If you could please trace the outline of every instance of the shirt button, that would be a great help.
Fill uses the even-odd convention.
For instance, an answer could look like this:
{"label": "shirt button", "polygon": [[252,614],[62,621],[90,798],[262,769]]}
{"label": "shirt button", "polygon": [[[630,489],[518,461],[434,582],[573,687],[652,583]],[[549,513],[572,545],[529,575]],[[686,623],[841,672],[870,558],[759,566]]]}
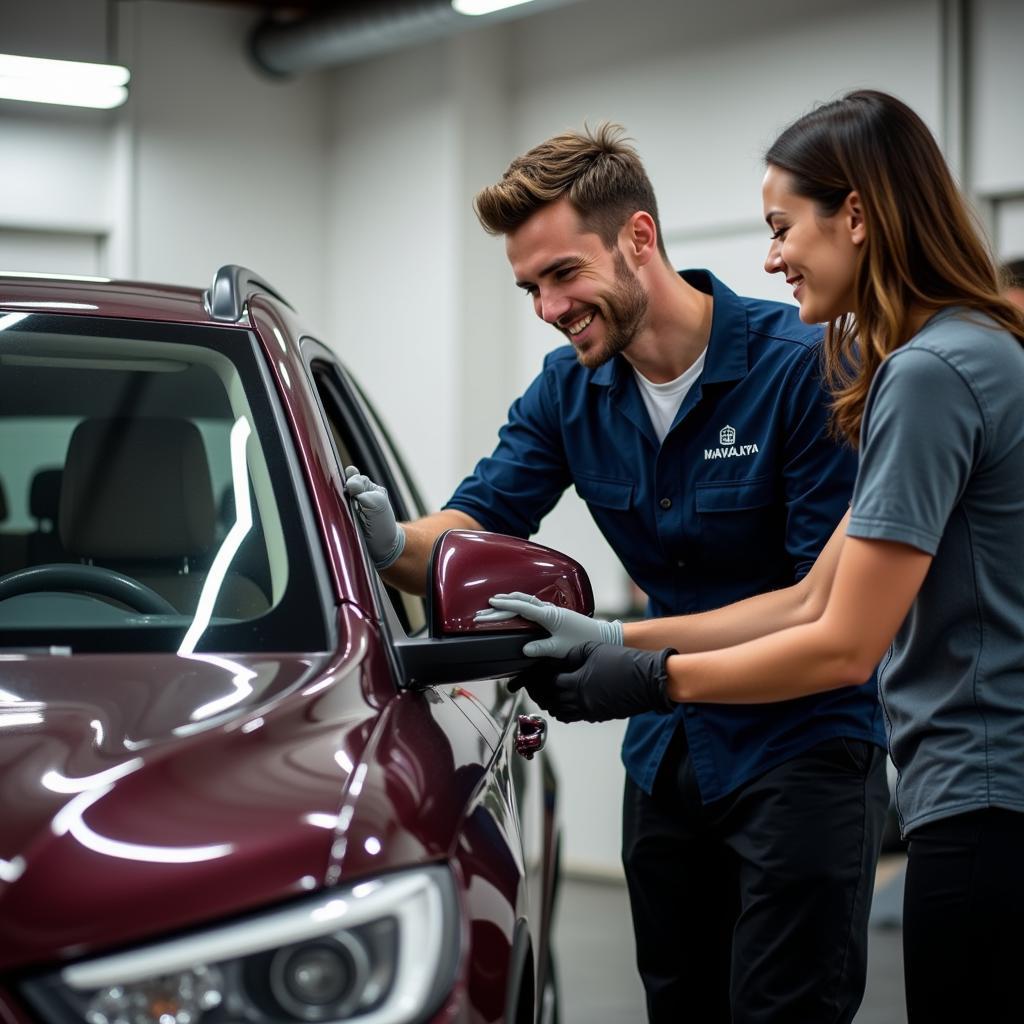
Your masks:
{"label": "shirt button", "polygon": [[692,706],[687,706],[685,711],[686,715],[693,717],[696,713],[696,707]]}
{"label": "shirt button", "polygon": [[687,565],[686,564],[685,560],[681,559],[680,559],[676,561],[676,564],[678,568],[683,568]]}
{"label": "shirt button", "polygon": [[661,508],[666,510],[671,508],[672,502],[668,497],[660,499],[659,504]]}

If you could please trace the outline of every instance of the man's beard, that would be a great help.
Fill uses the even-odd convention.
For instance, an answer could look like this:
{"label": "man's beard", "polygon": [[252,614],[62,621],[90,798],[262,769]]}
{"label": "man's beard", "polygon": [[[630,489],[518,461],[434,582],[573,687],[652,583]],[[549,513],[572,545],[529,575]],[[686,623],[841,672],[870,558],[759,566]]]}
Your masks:
{"label": "man's beard", "polygon": [[620,250],[616,247],[613,254],[616,284],[611,293],[605,298],[599,311],[606,326],[607,335],[602,347],[584,352],[577,349],[577,358],[580,364],[588,368],[596,368],[602,365],[627,348],[645,322],[649,304],[648,296],[636,275],[632,272]]}

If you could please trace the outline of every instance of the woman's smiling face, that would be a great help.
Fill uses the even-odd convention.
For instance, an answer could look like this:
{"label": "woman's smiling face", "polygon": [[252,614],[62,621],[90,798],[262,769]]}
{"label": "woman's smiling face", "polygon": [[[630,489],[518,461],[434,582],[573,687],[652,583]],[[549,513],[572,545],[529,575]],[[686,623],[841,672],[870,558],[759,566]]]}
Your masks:
{"label": "woman's smiling face", "polygon": [[772,232],[770,248],[764,266],[767,273],[783,273],[800,308],[800,318],[807,323],[825,323],[853,311],[855,299],[855,274],[859,249],[864,239],[864,228],[857,193],[851,192],[838,211],[830,216],[823,216],[814,200],[794,193],[792,175],[773,165],[769,165],[762,184],[765,219]]}

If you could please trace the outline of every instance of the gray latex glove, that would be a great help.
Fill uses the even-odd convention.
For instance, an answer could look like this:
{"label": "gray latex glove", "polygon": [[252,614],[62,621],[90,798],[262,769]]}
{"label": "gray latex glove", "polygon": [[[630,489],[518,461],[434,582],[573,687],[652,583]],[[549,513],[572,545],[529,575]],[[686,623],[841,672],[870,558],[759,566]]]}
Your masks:
{"label": "gray latex glove", "polygon": [[483,623],[504,621],[517,616],[539,624],[552,635],[548,638],[527,642],[522,652],[529,657],[543,657],[564,658],[572,648],[587,642],[623,644],[623,625],[617,620],[609,622],[597,620],[541,600],[534,596],[519,592],[499,594],[488,599],[492,609],[477,611],[474,621]]}
{"label": "gray latex glove", "polygon": [[370,554],[377,570],[384,570],[394,563],[403,552],[406,541],[405,532],[397,522],[386,489],[360,473],[356,467],[350,466],[345,468],[346,480],[345,486],[347,494],[355,500],[360,526],[365,537]]}

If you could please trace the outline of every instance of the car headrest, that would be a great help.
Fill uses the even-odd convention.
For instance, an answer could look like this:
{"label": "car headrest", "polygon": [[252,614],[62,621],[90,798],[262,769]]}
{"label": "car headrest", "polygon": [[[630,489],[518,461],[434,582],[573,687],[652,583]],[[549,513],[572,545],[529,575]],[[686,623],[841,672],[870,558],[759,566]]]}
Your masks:
{"label": "car headrest", "polygon": [[56,528],[58,517],[63,470],[54,468],[37,471],[31,481],[29,497],[30,515],[37,520],[50,520]]}
{"label": "car headrest", "polygon": [[198,428],[189,421],[167,418],[97,418],[84,420],[76,427],[70,439],[62,483],[59,522],[60,539],[67,550],[79,556],[121,560],[186,558],[208,550],[214,539],[214,503],[205,448]]}

